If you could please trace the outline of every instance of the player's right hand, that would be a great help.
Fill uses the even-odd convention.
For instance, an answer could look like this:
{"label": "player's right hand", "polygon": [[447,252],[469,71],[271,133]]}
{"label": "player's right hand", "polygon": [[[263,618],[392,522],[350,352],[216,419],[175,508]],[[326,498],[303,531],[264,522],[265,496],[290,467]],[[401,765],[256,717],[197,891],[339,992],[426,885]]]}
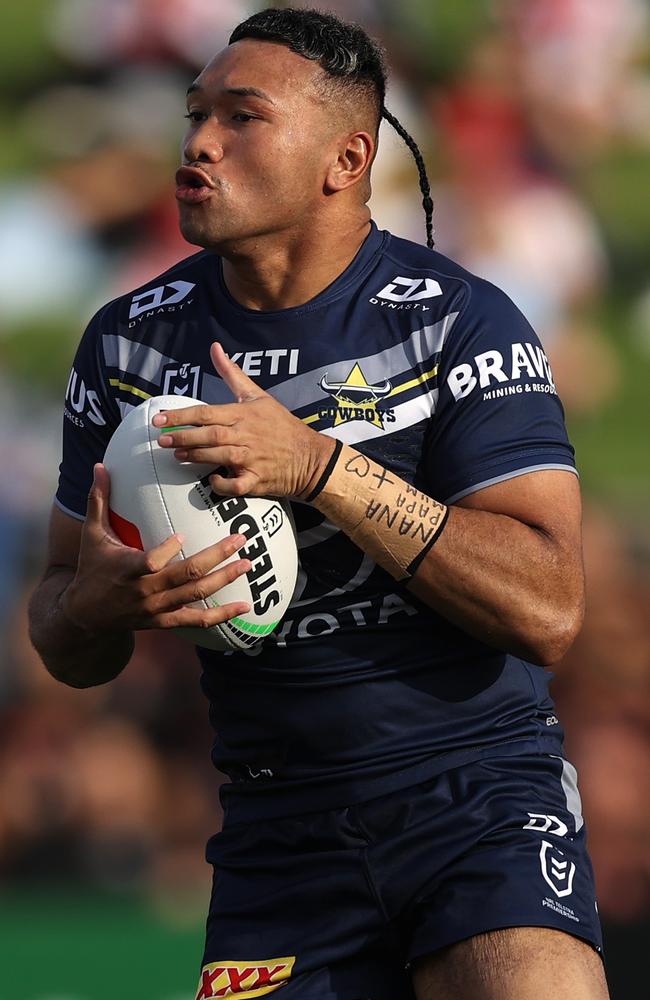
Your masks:
{"label": "player's right hand", "polygon": [[176,534],[146,552],[125,545],[114,532],[109,521],[110,476],[104,466],[98,463],[94,470],[94,478],[88,501],[86,521],[82,530],[77,572],[61,598],[61,608],[65,616],[78,628],[91,632],[190,627],[208,628],[249,611],[250,605],[242,601],[208,609],[187,607],[192,603],[215,593],[251,568],[250,560],[239,560],[219,566],[248,541],[244,535],[233,535],[185,559],[173,561],[182,550],[182,539]]}

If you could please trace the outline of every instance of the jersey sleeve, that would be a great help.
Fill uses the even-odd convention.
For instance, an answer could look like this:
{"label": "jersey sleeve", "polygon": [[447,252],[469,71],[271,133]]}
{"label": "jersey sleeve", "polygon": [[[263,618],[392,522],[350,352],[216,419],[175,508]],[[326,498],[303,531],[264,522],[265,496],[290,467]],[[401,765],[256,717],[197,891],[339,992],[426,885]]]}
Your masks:
{"label": "jersey sleeve", "polygon": [[87,327],[77,350],[66,388],[63,418],[63,451],[55,502],[64,512],[79,519],[85,519],[87,498],[92,482],[94,464],[102,460],[109,440],[120,421],[119,409],[111,395],[103,355],[102,336],[108,305],[96,314]]}
{"label": "jersey sleeve", "polygon": [[470,296],[442,351],[439,366],[439,398],[424,448],[422,475],[431,494],[445,503],[452,503],[482,488],[535,470],[556,469],[575,471],[574,451],[568,440],[562,406],[557,394],[547,356],[531,326],[507,295],[488,282],[480,280],[472,287]]}

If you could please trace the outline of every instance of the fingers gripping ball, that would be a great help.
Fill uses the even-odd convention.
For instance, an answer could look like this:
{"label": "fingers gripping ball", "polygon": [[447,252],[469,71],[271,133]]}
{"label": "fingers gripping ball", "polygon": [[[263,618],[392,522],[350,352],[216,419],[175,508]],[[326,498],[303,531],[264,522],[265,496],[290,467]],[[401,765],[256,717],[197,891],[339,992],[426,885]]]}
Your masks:
{"label": "fingers gripping ball", "polygon": [[[247,601],[252,606],[249,613],[206,629],[186,628],[178,630],[199,645],[223,651],[249,649],[273,631],[288,608],[296,584],[298,564],[295,528],[289,503],[281,498],[219,497],[211,489],[209,477],[216,470],[210,465],[178,462],[172,451],[158,445],[159,430],[152,426],[152,417],[161,410],[179,407],[179,396],[157,396],[147,400],[128,414],[111,438],[103,461],[111,477],[110,516],[112,527],[125,544],[146,550],[159,544],[175,532],[184,539],[179,558],[186,558],[232,534],[244,534],[248,540],[246,545],[225,562],[246,558],[252,562],[250,571],[224,587],[214,595],[198,601],[190,606],[207,608],[233,601]],[[200,401],[183,397],[183,406],[200,405]]]}

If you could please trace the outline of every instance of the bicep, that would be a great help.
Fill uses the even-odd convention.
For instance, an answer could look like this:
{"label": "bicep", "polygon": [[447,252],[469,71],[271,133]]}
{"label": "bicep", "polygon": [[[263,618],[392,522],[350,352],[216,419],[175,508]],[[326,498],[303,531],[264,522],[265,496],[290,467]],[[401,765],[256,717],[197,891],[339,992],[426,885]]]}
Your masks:
{"label": "bicep", "polygon": [[578,477],[570,471],[556,470],[539,470],[511,478],[476,491],[457,501],[455,506],[505,515],[535,529],[560,546],[568,554],[581,563],[581,501]]}
{"label": "bicep", "polygon": [[409,583],[409,588],[425,603],[429,603],[456,625],[482,641],[535,663],[550,665],[562,657],[579,631],[584,611],[584,577],[581,546],[581,507],[577,477],[573,473],[556,470],[539,470],[501,481],[467,495],[452,505],[448,525]]}

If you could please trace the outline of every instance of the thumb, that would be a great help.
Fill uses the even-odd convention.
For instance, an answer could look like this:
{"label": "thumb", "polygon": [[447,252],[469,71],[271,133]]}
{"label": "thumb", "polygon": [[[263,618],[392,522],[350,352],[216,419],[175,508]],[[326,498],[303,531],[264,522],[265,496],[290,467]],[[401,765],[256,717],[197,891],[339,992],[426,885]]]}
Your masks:
{"label": "thumb", "polygon": [[224,380],[238,402],[248,401],[264,396],[265,392],[242,371],[240,367],[227,356],[220,343],[214,342],[211,346],[210,351],[211,359],[217,372]]}
{"label": "thumb", "polygon": [[104,465],[98,462],[93,468],[93,482],[88,496],[87,509],[87,521],[99,525],[106,530],[110,530],[108,511],[110,492],[110,477]]}

